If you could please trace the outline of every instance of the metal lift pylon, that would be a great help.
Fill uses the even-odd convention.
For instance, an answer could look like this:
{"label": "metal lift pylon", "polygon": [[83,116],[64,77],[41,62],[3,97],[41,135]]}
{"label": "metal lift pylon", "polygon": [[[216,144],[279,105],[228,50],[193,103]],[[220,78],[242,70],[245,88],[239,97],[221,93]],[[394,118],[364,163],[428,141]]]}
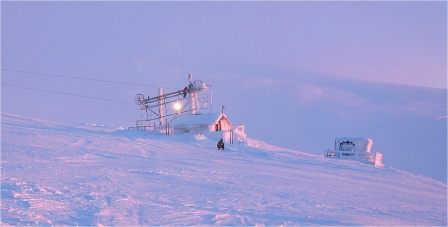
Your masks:
{"label": "metal lift pylon", "polygon": [[[136,127],[129,127],[130,130],[135,130],[142,131],[163,129],[168,124],[176,117],[181,114],[201,114],[198,110],[210,109],[211,113],[212,103],[212,96],[211,85],[207,85],[199,80],[193,80],[191,74],[189,74],[189,85],[183,89],[165,94],[163,94],[163,89],[159,87],[159,95],[152,97],[146,97],[140,93],[135,96],[134,100],[137,105],[140,105],[140,119],[136,121]],[[143,111],[146,111],[146,120],[144,117]],[[156,126],[157,119],[159,124]]]}

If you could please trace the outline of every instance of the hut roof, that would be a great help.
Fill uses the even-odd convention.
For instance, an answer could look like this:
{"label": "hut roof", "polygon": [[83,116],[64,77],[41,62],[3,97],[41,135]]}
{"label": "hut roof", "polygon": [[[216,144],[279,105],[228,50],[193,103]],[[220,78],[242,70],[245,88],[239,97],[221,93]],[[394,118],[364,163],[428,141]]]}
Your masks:
{"label": "hut roof", "polygon": [[209,125],[217,123],[223,116],[227,119],[226,115],[221,113],[208,113],[206,114],[183,114],[176,117],[170,124],[171,125]]}
{"label": "hut roof", "polygon": [[342,140],[357,141],[372,142],[374,141],[370,138],[366,137],[336,137],[335,140],[338,141]]}

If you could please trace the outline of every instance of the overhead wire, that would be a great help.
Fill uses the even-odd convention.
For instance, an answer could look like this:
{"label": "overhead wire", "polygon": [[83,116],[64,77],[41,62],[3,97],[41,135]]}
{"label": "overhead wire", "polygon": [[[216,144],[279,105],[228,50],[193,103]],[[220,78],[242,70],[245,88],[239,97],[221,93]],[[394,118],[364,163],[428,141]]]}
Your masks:
{"label": "overhead wire", "polygon": [[23,86],[10,84],[2,82],[0,84],[2,85],[19,88],[31,90],[46,92],[58,94],[60,94],[72,96],[87,98],[99,100],[113,102],[126,104],[130,104],[135,105],[135,103],[128,102],[116,100],[109,99],[92,96],[76,94],[64,92],[48,90],[46,89],[34,88]]}
{"label": "overhead wire", "polygon": [[12,69],[2,68],[2,71],[5,71],[18,73],[29,74],[33,75],[50,77],[63,78],[73,79],[91,81],[107,83],[121,84],[128,85],[145,87],[160,88],[171,89],[175,89],[176,91],[176,88],[164,87],[150,85],[140,84],[125,82],[109,80],[98,79],[81,77],[75,76],[71,76],[59,75],[44,73],[36,72],[32,72]]}

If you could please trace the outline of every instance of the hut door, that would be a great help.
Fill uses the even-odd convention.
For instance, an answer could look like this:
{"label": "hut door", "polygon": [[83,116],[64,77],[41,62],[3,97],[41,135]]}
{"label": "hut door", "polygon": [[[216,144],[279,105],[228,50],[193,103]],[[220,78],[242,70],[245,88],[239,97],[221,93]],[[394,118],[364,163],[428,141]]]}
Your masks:
{"label": "hut door", "polygon": [[216,123],[215,126],[215,130],[217,131],[221,131],[222,130],[221,121],[222,120],[218,121],[217,125]]}

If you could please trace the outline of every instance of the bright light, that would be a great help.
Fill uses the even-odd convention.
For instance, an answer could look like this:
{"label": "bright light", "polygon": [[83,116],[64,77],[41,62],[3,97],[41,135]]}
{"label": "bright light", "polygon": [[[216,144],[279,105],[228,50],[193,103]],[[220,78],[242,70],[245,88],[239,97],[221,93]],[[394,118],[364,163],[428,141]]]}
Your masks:
{"label": "bright light", "polygon": [[182,106],[181,105],[179,102],[175,102],[177,103],[174,103],[174,109],[178,111],[180,110]]}

